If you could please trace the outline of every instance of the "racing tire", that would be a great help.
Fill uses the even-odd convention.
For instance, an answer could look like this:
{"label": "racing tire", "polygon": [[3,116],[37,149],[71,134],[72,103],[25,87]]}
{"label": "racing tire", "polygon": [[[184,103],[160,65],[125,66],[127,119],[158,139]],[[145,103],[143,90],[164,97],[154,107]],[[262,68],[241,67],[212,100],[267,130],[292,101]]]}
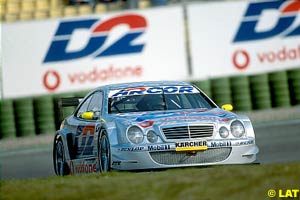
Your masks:
{"label": "racing tire", "polygon": [[59,137],[55,139],[53,151],[53,160],[54,168],[56,175],[61,176],[67,175],[70,174],[70,171],[68,166],[66,162],[65,152],[64,150],[64,146],[61,138]]}
{"label": "racing tire", "polygon": [[104,130],[100,136],[99,135],[98,146],[98,159],[99,169],[100,173],[104,173],[110,171],[111,167],[111,154],[109,141],[107,135],[105,131]]}

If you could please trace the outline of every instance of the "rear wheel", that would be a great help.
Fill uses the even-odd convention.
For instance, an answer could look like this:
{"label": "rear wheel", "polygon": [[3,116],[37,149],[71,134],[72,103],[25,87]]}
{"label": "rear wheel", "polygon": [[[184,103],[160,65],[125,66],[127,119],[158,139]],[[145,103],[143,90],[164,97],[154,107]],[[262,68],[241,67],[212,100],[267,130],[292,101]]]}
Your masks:
{"label": "rear wheel", "polygon": [[110,171],[111,167],[110,165],[111,161],[111,155],[109,141],[105,131],[103,131],[99,138],[98,145],[98,157],[100,172],[106,172]]}
{"label": "rear wheel", "polygon": [[67,165],[65,156],[64,147],[62,140],[59,136],[55,141],[53,152],[53,158],[54,168],[56,175],[61,176],[68,175],[69,173],[69,171]]}

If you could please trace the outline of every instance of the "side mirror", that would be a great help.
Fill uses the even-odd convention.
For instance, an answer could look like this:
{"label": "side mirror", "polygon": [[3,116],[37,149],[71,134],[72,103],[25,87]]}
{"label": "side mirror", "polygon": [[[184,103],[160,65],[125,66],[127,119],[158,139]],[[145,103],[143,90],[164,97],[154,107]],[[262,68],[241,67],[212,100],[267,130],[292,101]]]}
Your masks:
{"label": "side mirror", "polygon": [[86,120],[93,120],[94,118],[94,112],[85,112],[83,113],[82,113],[81,117]]}
{"label": "side mirror", "polygon": [[230,104],[224,104],[224,106],[223,104],[221,108],[227,111],[232,111],[233,110],[233,106]]}

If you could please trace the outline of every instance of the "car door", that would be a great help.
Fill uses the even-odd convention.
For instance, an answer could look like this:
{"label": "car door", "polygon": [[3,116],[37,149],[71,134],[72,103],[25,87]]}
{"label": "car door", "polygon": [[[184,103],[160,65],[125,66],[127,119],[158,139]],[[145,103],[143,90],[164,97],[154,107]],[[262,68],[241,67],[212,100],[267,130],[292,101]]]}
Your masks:
{"label": "car door", "polygon": [[[101,123],[97,120],[100,118],[101,114],[103,97],[103,93],[100,91],[96,91],[89,96],[81,105],[74,114],[74,125],[75,135],[74,152],[76,158],[91,157],[97,155],[97,139],[98,133],[100,129]],[[88,113],[93,114],[91,118],[84,116]]]}

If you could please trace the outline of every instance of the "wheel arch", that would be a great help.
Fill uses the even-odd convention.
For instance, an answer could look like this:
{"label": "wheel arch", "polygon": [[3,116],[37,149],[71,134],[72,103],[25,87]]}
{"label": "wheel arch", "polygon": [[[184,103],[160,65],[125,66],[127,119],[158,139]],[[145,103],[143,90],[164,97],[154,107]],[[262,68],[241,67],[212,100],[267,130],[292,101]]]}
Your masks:
{"label": "wheel arch", "polygon": [[[97,140],[97,152],[98,162],[98,166],[99,164],[100,166],[99,159],[99,154],[100,140],[103,134],[104,131],[105,133],[105,134],[108,140],[109,146],[108,144],[109,148],[110,155],[109,162],[109,169],[112,169],[112,159],[111,150],[110,135],[106,128],[105,127],[101,127],[99,131],[99,132]],[[100,168],[100,167],[99,165],[99,170]]]}
{"label": "wheel arch", "polygon": [[71,132],[67,130],[61,130],[57,131],[54,137],[53,146],[53,158],[54,156],[55,146],[58,140],[61,139],[63,143],[65,155],[66,157],[66,161],[70,161],[73,157],[74,153],[73,152],[73,137]]}
{"label": "wheel arch", "polygon": [[98,134],[97,139],[97,156],[99,151],[99,145],[101,144],[99,144],[101,136],[103,135],[103,133],[104,131],[106,135],[109,141],[110,141],[108,132],[105,127],[101,127]]}

